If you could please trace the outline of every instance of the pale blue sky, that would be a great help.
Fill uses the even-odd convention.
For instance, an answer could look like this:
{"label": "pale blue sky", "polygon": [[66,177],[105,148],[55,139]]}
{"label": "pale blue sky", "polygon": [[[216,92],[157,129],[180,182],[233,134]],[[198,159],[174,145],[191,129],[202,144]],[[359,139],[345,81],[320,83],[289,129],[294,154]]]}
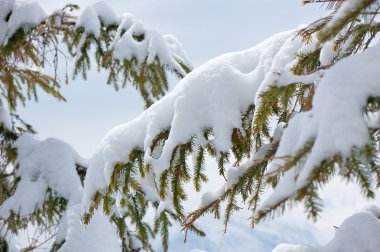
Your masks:
{"label": "pale blue sky", "polygon": [[[325,7],[318,5],[302,7],[300,0],[238,0],[234,1],[200,0],[105,0],[118,13],[129,12],[142,21],[146,26],[164,34],[169,33],[175,35],[182,44],[194,66],[198,66],[209,59],[224,53],[249,48],[275,33],[294,28],[309,23],[324,15]],[[143,102],[137,93],[131,88],[117,92],[111,87],[105,84],[105,74],[92,71],[87,81],[79,79],[62,88],[62,93],[68,99],[67,103],[61,103],[41,92],[39,102],[28,102],[26,108],[20,110],[21,116],[35,127],[41,139],[48,137],[57,137],[73,145],[75,149],[85,157],[90,157],[97,145],[108,130],[117,125],[131,120],[143,110]],[[213,220],[209,217],[204,218],[202,225],[209,234],[208,239],[200,239],[190,236],[187,244],[182,244],[183,236],[177,227],[173,238],[175,242],[169,251],[186,251],[196,248],[212,251],[269,251],[274,245],[285,241],[297,243],[313,243],[326,242],[334,233],[332,226],[339,225],[344,218],[351,214],[353,208],[364,201],[357,196],[359,191],[355,186],[347,187],[338,180],[324,191],[327,206],[320,222],[316,225],[307,220],[302,207],[298,207],[291,213],[273,222],[269,221],[252,230],[248,223],[249,212],[244,211],[235,216],[227,234],[224,236],[222,222]],[[66,1],[39,0],[48,11],[62,7]],[[74,1],[83,6],[97,1]],[[343,195],[343,191],[350,192]]]}

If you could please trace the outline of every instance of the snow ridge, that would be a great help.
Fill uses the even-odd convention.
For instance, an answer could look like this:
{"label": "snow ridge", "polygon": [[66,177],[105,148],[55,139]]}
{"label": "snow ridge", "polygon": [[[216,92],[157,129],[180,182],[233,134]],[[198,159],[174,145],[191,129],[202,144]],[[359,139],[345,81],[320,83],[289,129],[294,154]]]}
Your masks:
{"label": "snow ridge", "polygon": [[[116,163],[121,162],[128,162],[129,153],[135,148],[145,151],[145,164],[150,164],[153,168],[155,180],[158,181],[162,172],[168,167],[173,149],[179,144],[185,143],[194,135],[199,139],[203,139],[203,129],[212,128],[216,138],[212,140],[217,152],[229,150],[231,146],[230,139],[233,128],[241,128],[241,113],[245,111],[249,105],[254,103],[253,98],[264,79],[274,74],[270,72],[272,61],[279,49],[295,35],[295,31],[288,31],[276,35],[248,50],[220,56],[206,63],[193,71],[180,81],[173,91],[168,94],[131,122],[116,127],[109,132],[102,141],[97,152],[91,160],[85,182],[85,189],[82,203],[84,212],[88,210],[91,204],[91,197],[97,191],[103,192],[108,185]],[[163,147],[161,155],[157,158],[153,158],[150,149],[151,144],[156,135],[170,127],[169,136]],[[154,180],[148,187],[155,188]]]}

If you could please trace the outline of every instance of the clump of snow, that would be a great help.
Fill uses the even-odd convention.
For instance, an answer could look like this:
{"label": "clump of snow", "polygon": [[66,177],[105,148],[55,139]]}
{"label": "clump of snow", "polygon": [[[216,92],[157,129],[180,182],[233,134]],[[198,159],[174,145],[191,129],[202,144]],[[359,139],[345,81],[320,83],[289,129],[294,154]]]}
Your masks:
{"label": "clump of snow", "polygon": [[[139,20],[135,20],[131,14],[124,14],[119,17],[105,2],[100,2],[89,6],[84,10],[80,16],[76,26],[84,28],[84,33],[82,36],[80,46],[84,41],[88,33],[93,35],[98,39],[102,25],[107,26],[114,25],[119,26],[111,43],[111,47],[114,51],[114,57],[120,61],[136,59],[138,66],[145,62],[150,65],[157,59],[161,63],[182,76],[186,76],[186,73],[180,64],[184,64],[189,67],[191,66],[181,45],[173,35],[162,35],[152,30],[146,28]],[[77,54],[80,54],[79,49]]]}
{"label": "clump of snow", "polygon": [[18,213],[23,217],[32,213],[37,209],[41,209],[46,197],[46,191],[49,187],[55,196],[64,198],[68,200],[67,209],[59,222],[56,243],[65,242],[59,251],[120,251],[121,249],[119,237],[116,230],[116,226],[110,222],[108,217],[103,216],[99,211],[95,211],[92,221],[84,228],[81,222],[80,205],[83,189],[79,176],[76,170],[76,164],[85,167],[88,165],[86,160],[80,157],[74,149],[66,143],[58,139],[50,138],[43,141],[36,140],[31,134],[24,134],[19,137],[14,145],[17,149],[18,153],[17,163],[19,164],[19,168],[15,170],[17,176],[21,178],[13,195],[0,205],[0,216],[5,219],[10,215],[11,211]]}
{"label": "clump of snow", "polygon": [[0,0],[0,45],[7,45],[8,41],[14,34],[19,28],[26,30],[41,23],[45,18],[46,20],[47,15],[40,5],[40,4],[34,1],[8,0]]}
{"label": "clump of snow", "polygon": [[118,25],[120,21],[118,16],[112,8],[107,4],[103,1],[101,1],[96,3],[91,6],[98,16],[102,24],[107,27],[113,25]]}
{"label": "clump of snow", "polygon": [[64,240],[66,241],[60,249],[60,252],[82,251],[85,252],[101,252],[106,251],[113,252],[117,252],[121,251],[121,242],[117,233],[116,226],[110,222],[108,217],[104,216],[101,212],[95,211],[94,215],[90,223],[84,228],[81,223],[80,204],[77,204],[67,209],[65,215],[61,220],[59,231],[57,238],[57,243]]}
{"label": "clump of snow", "polygon": [[77,24],[76,22],[76,27],[80,27],[84,28],[85,34],[93,34],[97,39],[100,35],[101,24],[98,16],[94,9],[90,6],[88,6],[81,14],[79,17]]}
{"label": "clump of snow", "polygon": [[[301,36],[292,36],[287,39],[279,48],[278,52],[275,54],[273,59],[271,59],[272,63],[268,65],[269,68],[265,69],[266,75],[259,88],[256,94],[255,100],[255,104],[258,108],[260,105],[260,94],[265,91],[272,86],[281,86],[286,85],[292,83],[300,82],[305,83],[314,83],[315,80],[319,78],[319,73],[315,73],[310,75],[295,75],[289,70],[297,64],[299,59],[295,57],[298,54],[306,54],[311,52],[317,48],[318,44],[318,40],[314,37],[307,44],[303,43]],[[301,29],[304,27],[303,25],[298,28]]]}
{"label": "clump of snow", "polygon": [[186,73],[179,63],[182,63],[188,66],[191,66],[178,40],[173,35],[165,35],[163,36],[152,30],[146,29],[140,21],[136,20],[130,14],[126,14],[121,17],[122,20],[119,26],[115,37],[112,43],[112,47],[114,51],[115,58],[122,60],[126,59],[129,60],[136,59],[138,64],[142,64],[146,60],[147,64],[151,64],[156,58],[159,59],[160,63],[179,73],[181,75],[185,77]]}
{"label": "clump of snow", "polygon": [[3,125],[4,128],[11,131],[12,129],[12,122],[8,112],[5,108],[0,107],[0,125]]}
{"label": "clump of snow", "polygon": [[[301,113],[291,119],[276,154],[277,159],[269,170],[277,170],[287,161],[280,157],[292,156],[304,147],[308,140],[316,139],[313,146],[303,165],[288,170],[280,181],[273,194],[259,207],[258,211],[265,210],[275,205],[279,202],[293,195],[295,191],[305,186],[309,181],[314,169],[324,160],[338,154],[344,158],[349,156],[353,147],[363,148],[369,141],[369,131],[366,118],[362,113],[369,97],[374,96],[380,96],[380,87],[378,83],[380,73],[376,67],[380,62],[380,46],[376,45],[359,54],[341,60],[327,70],[317,87],[313,102],[313,110]],[[364,64],[366,68],[357,68]]]}
{"label": "clump of snow", "polygon": [[180,43],[176,37],[170,34],[165,34],[167,35],[163,35],[163,37],[166,41],[167,42],[167,46],[169,46],[171,52],[174,59],[178,62],[180,62],[191,68],[192,68],[192,64],[191,63],[187,58],[185,51]]}
{"label": "clump of snow", "polygon": [[[312,248],[307,246],[282,244],[278,245],[272,252],[337,252],[346,251],[359,252],[363,251],[370,252],[375,252],[379,251],[380,245],[380,241],[378,238],[380,235],[380,220],[370,212],[364,211],[355,214],[345,220],[337,230],[333,239],[326,245],[319,248]],[[375,206],[369,206],[370,209],[379,209]]]}
{"label": "clump of snow", "polygon": [[19,212],[23,216],[33,213],[37,208],[41,208],[45,198],[46,191],[49,187],[57,197],[62,197],[68,200],[68,205],[77,204],[81,199],[83,188],[79,177],[76,171],[76,164],[86,166],[86,161],[77,154],[73,148],[61,140],[50,138],[43,141],[36,140],[34,137],[28,134],[23,134],[15,143],[18,153],[17,163],[19,164],[19,168],[15,171],[17,176],[21,179],[14,194],[0,205],[0,216],[4,218],[8,218],[10,211]]}
{"label": "clump of snow", "polygon": [[368,1],[356,0],[348,0],[343,2],[342,2],[340,6],[336,12],[332,17],[330,21],[323,27],[322,32],[326,33],[326,32],[330,31],[330,29],[334,27],[341,22],[347,16],[354,12],[359,8],[367,3],[368,3]]}
{"label": "clump of snow", "polygon": [[323,44],[320,54],[320,61],[321,65],[328,65],[332,63],[334,59],[338,56],[338,51],[334,49],[334,43],[333,41],[329,41]]}
{"label": "clump of snow", "polygon": [[76,24],[77,27],[81,27],[85,29],[85,34],[89,34],[89,33],[93,34],[97,39],[100,35],[100,31],[102,25],[107,27],[113,25],[119,25],[120,21],[119,17],[111,7],[103,1],[101,1],[86,7],[80,15],[77,23]]}
{"label": "clump of snow", "polygon": [[323,249],[323,250],[327,252],[350,251],[363,251],[374,252],[379,251],[380,245],[380,241],[378,238],[380,235],[380,223],[378,219],[374,216],[372,214],[363,212],[355,214],[344,221],[337,231],[333,240],[328,243]]}
{"label": "clump of snow", "polygon": [[[294,31],[289,31],[273,36],[257,46],[245,51],[227,54],[216,58],[189,73],[172,91],[131,122],[117,127],[108,132],[91,161],[85,181],[85,190],[83,200],[83,205],[85,212],[90,207],[92,195],[97,191],[103,191],[109,183],[116,163],[121,162],[127,162],[130,153],[135,147],[145,151],[145,163],[152,165],[154,175],[157,181],[162,172],[168,167],[173,149],[179,144],[186,143],[192,136],[196,135],[198,139],[203,139],[203,129],[212,128],[215,136],[212,140],[217,152],[228,151],[231,147],[230,140],[233,128],[241,128],[241,113],[245,111],[249,105],[254,102],[252,98],[265,78],[271,68],[273,59],[281,47],[289,38],[294,37]],[[156,135],[170,127],[170,134],[163,147],[161,155],[156,158],[152,157],[150,151],[151,144]]]}
{"label": "clump of snow", "polygon": [[319,59],[322,66],[326,66],[331,64],[339,57],[340,57],[345,54],[353,38],[350,36],[344,41],[339,44],[337,44],[337,40],[341,35],[342,34],[338,34],[335,38],[331,40],[324,43],[321,48],[320,55]]}

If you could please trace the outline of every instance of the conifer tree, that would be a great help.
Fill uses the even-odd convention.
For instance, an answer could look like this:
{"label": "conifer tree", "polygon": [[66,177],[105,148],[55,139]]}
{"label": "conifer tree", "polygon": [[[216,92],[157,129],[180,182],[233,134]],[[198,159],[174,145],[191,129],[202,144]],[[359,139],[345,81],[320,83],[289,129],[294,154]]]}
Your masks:
{"label": "conifer tree", "polygon": [[[103,1],[85,8],[78,17],[79,5],[69,4],[48,15],[38,3],[29,1],[0,1],[0,153],[0,203],[1,207],[0,228],[0,242],[9,233],[16,234],[32,225],[38,230],[37,235],[52,232],[46,241],[35,241],[25,250],[33,250],[56,236],[56,226],[67,213],[73,195],[62,193],[57,185],[49,181],[49,175],[40,175],[39,167],[28,167],[33,178],[22,172],[28,164],[20,160],[25,159],[33,163],[32,156],[38,157],[38,147],[47,146],[62,152],[71,148],[64,143],[53,139],[41,142],[32,139],[29,134],[35,134],[32,126],[24,122],[17,114],[17,106],[25,105],[27,100],[33,99],[37,101],[40,89],[59,100],[66,101],[60,92],[60,87],[69,82],[71,73],[69,60],[73,60],[72,73],[73,80],[79,76],[86,80],[92,61],[96,63],[97,71],[108,71],[107,84],[111,85],[117,90],[131,84],[139,91],[147,108],[168,91],[168,80],[167,73],[169,72],[182,79],[192,68],[179,42],[171,35],[162,35],[152,30],[145,28],[139,20],[135,20],[129,13],[119,16]],[[74,163],[66,163],[69,167],[60,167],[69,170],[65,173],[76,172],[69,182],[83,181],[86,171],[86,161],[70,150],[69,159],[72,154]],[[47,184],[43,197],[39,203],[38,197],[30,202],[19,202],[22,194],[34,192],[26,187],[30,178],[35,188],[44,179]],[[29,150],[23,149],[20,143],[26,143],[37,147]],[[54,243],[52,250],[58,250],[64,242]],[[120,226],[122,221],[115,217],[114,222]],[[67,65],[65,71],[58,68],[63,65]],[[25,156],[23,151],[30,151],[30,155]],[[64,153],[59,157],[64,161]],[[37,196],[30,194],[31,199]],[[75,165],[71,171],[70,165]],[[54,162],[49,164],[55,166]]]}
{"label": "conifer tree", "polygon": [[[84,212],[82,221],[90,226],[98,211],[104,212],[117,227],[123,251],[153,250],[151,242],[156,235],[160,235],[164,252],[169,250],[169,227],[176,222],[186,231],[192,231],[204,237],[204,232],[196,227],[198,218],[210,212],[216,218],[222,218],[226,230],[232,214],[245,206],[252,210],[252,225],[287,209],[294,203],[303,203],[309,218],[316,220],[324,204],[317,190],[337,175],[360,184],[364,197],[375,197],[374,181],[380,185],[379,143],[380,51],[376,38],[379,28],[377,21],[380,4],[377,0],[313,1],[304,0],[304,4],[328,2],[329,14],[306,27],[277,34],[248,50],[221,56],[186,74],[191,69],[178,51],[171,51],[173,60],[163,62],[158,53],[141,56],[116,47],[128,41],[142,42],[147,39],[147,34],[141,34],[138,25],[133,26],[128,15],[116,26],[94,8],[82,12],[86,18],[75,22],[70,15],[46,39],[56,41],[62,35],[70,53],[77,56],[73,76],[80,74],[85,78],[91,60],[88,54],[91,42],[95,45],[97,66],[109,71],[109,82],[117,86],[119,74],[126,81],[132,81],[141,93],[149,108],[133,121],[117,127],[108,133],[88,165],[71,152],[77,170],[86,170],[83,180],[84,188],[81,206]],[[8,89],[3,92],[12,110],[16,101],[25,99],[21,91],[27,91],[27,96],[35,94],[34,85],[40,85],[44,90],[60,99],[57,79],[51,76],[37,76],[30,68],[28,74],[20,73],[17,68],[26,61],[35,61],[33,55],[18,62],[13,76],[0,80]],[[9,229],[16,232],[31,221],[42,222],[61,215],[66,208],[74,212],[69,199],[59,200],[50,187],[47,192],[46,208],[39,209],[27,220],[12,212],[10,219],[4,220]],[[224,178],[225,182],[218,191],[203,194],[200,206],[193,212],[188,213],[183,204],[187,199],[185,184],[191,183],[197,193],[207,181],[205,161],[209,157],[215,158],[218,165],[215,173]],[[16,161],[17,151],[11,143],[16,140],[22,146],[18,136],[31,128],[21,122],[24,127],[9,130],[3,122],[2,135],[5,140],[2,147],[5,165]],[[167,86],[165,66],[183,78],[173,91],[164,96]],[[3,172],[4,189],[9,200],[17,185],[6,177],[14,175]],[[28,31],[50,30],[52,16]],[[154,209],[155,217],[153,227],[143,220],[149,209]],[[68,248],[69,240],[61,239],[52,247],[56,250]],[[84,24],[94,17],[98,19],[100,31]],[[273,187],[273,194],[262,200],[263,191]],[[9,78],[19,80],[27,86],[6,82]],[[155,43],[162,43],[161,37],[148,37]],[[2,62],[11,62],[12,57],[17,58],[17,51]],[[26,52],[36,50],[28,47],[35,44],[27,41]],[[25,40],[25,32],[22,28],[21,38]],[[127,58],[117,58],[120,53]],[[65,8],[77,8],[70,5]]]}

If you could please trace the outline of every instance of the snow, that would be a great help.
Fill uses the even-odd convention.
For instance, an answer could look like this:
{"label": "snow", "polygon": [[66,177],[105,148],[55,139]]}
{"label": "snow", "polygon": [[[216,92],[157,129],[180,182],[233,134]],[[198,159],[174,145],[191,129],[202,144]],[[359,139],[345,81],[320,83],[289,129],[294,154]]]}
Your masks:
{"label": "snow", "polygon": [[336,233],[334,239],[327,244],[324,249],[327,252],[350,251],[363,251],[374,252],[379,250],[380,246],[380,241],[378,238],[380,234],[380,222],[376,217],[369,213],[358,213],[345,220]]}
{"label": "snow", "polygon": [[343,56],[346,52],[353,39],[352,36],[348,36],[348,38],[344,41],[339,44],[337,44],[337,40],[344,34],[338,34],[335,38],[329,41],[325,42],[322,46],[319,59],[322,66],[326,66],[331,64],[339,57]]}
{"label": "snow", "polygon": [[[316,49],[318,44],[318,40],[314,37],[312,39],[307,45],[302,42],[302,37],[293,35],[289,37],[281,46],[278,52],[274,56],[272,64],[269,64],[270,68],[266,69],[265,68],[266,76],[262,82],[256,94],[255,100],[255,104],[258,108],[260,105],[260,99],[259,97],[261,93],[266,91],[269,87],[274,86],[281,86],[296,82],[309,83],[314,83],[315,80],[319,78],[319,73],[308,75],[295,75],[288,69],[290,69],[299,62],[295,56],[298,54],[306,54]],[[302,25],[297,28],[300,29],[304,28],[304,25]]]}
{"label": "snow", "polygon": [[180,62],[191,68],[193,68],[192,64],[191,63],[187,58],[185,51],[180,43],[176,37],[170,34],[167,34],[163,35],[163,37],[166,41],[168,47],[169,47],[173,57],[177,62]]}
{"label": "snow", "polygon": [[33,213],[37,209],[41,209],[44,201],[47,188],[47,185],[43,178],[38,178],[33,181],[27,178],[22,178],[19,183],[15,192],[12,197],[6,200],[0,207],[0,216],[3,218],[8,218],[12,211],[17,212],[24,217]]}
{"label": "snow", "polygon": [[[86,211],[90,207],[92,195],[97,191],[104,191],[110,180],[116,162],[127,162],[130,153],[135,147],[145,151],[144,163],[152,165],[156,181],[159,179],[160,175],[169,165],[171,154],[176,145],[187,142],[193,135],[202,140],[204,128],[212,128],[216,138],[211,140],[217,151],[228,151],[231,146],[230,139],[233,128],[241,128],[241,113],[245,111],[249,105],[253,103],[252,94],[255,94],[271,65],[273,57],[288,38],[294,36],[294,31],[289,31],[273,36],[257,46],[245,51],[227,54],[216,58],[194,70],[178,83],[174,90],[153,105],[138,117],[130,122],[116,127],[109,132],[102,141],[97,152],[91,160],[85,182],[85,188],[83,200],[83,210]],[[150,157],[150,145],[157,134],[170,127],[170,134],[163,147],[161,155],[157,158]]]}
{"label": "snow", "polygon": [[24,134],[14,143],[18,151],[17,162],[20,168],[15,171],[17,176],[21,178],[14,195],[6,200],[0,207],[0,216],[7,218],[11,211],[18,212],[23,216],[33,213],[35,209],[41,208],[45,198],[46,191],[49,187],[57,197],[62,197],[68,200],[68,206],[79,203],[81,199],[83,188],[76,170],[76,163],[86,167],[86,161],[79,156],[72,147],[60,140],[52,138],[41,141],[35,139],[29,134]]}
{"label": "snow", "polygon": [[362,3],[365,1],[359,0],[348,0],[341,3],[341,4],[337,11],[332,16],[331,20],[323,27],[322,32],[327,32],[341,22],[345,17],[349,15],[362,6],[366,4],[367,3]]}
{"label": "snow", "polygon": [[95,211],[90,223],[84,228],[81,223],[80,203],[69,208],[66,212],[64,218],[61,219],[59,236],[57,237],[57,241],[65,239],[66,241],[59,251],[62,252],[81,251],[86,252],[104,252],[102,251],[116,252],[121,251],[121,242],[117,233],[116,226],[109,221],[109,218],[98,211]]}
{"label": "snow", "polygon": [[79,17],[77,24],[76,22],[76,27],[79,27],[84,28],[85,34],[93,34],[97,39],[100,35],[101,24],[98,16],[94,9],[90,6],[88,6],[81,14]]}
{"label": "snow", "polygon": [[320,62],[322,66],[328,65],[332,63],[334,59],[338,56],[338,51],[334,50],[334,42],[330,41],[327,41],[322,47],[320,54]]}
{"label": "snow", "polygon": [[[366,105],[368,98],[372,96],[380,96],[380,87],[377,82],[380,78],[380,73],[376,67],[380,62],[380,46],[376,45],[359,54],[341,60],[324,73],[323,77],[317,87],[313,102],[313,109],[308,112],[300,113],[290,120],[289,125],[285,132],[276,155],[277,159],[272,165],[271,171],[280,167],[286,162],[282,157],[294,155],[305,146],[306,142],[315,138],[315,142],[303,165],[295,167],[286,172],[284,176],[280,181],[273,194],[259,207],[258,211],[264,210],[293,195],[295,191],[305,186],[309,181],[314,169],[324,160],[338,154],[344,158],[349,156],[353,147],[362,148],[369,142],[369,131],[366,118],[363,114],[363,109]],[[366,68],[357,68],[361,65],[366,65]]]}
{"label": "snow", "polygon": [[[34,1],[8,0],[1,0],[0,3],[1,8],[0,11],[0,45],[7,45],[8,41],[20,27],[27,31],[28,29],[41,23],[47,16],[47,15],[40,5]],[[6,19],[10,12],[11,14],[7,22]]]}
{"label": "snow", "polygon": [[[265,211],[293,195],[299,189],[308,184],[315,168],[323,161],[337,154],[344,158],[350,156],[352,148],[365,146],[369,141],[369,128],[379,128],[379,112],[362,115],[369,96],[380,96],[380,73],[377,68],[380,62],[380,44],[358,54],[341,60],[329,69],[304,76],[296,76],[288,70],[297,63],[296,53],[309,53],[320,46],[316,37],[306,46],[300,37],[294,37],[297,31],[288,31],[274,36],[248,50],[223,55],[208,62],[196,69],[179,82],[175,89],[131,122],[116,127],[107,133],[89,164],[77,154],[72,147],[60,140],[51,138],[41,141],[28,134],[21,135],[14,145],[18,150],[18,162],[20,166],[16,173],[20,180],[15,193],[0,206],[0,217],[7,218],[11,211],[19,212],[21,216],[29,215],[42,206],[48,187],[57,196],[68,200],[68,208],[59,224],[57,241],[67,240],[60,251],[120,251],[120,243],[115,226],[97,210],[85,232],[81,224],[81,214],[90,208],[92,195],[97,191],[104,192],[109,183],[116,163],[127,162],[131,151],[136,148],[145,151],[144,162],[154,168],[143,178],[136,175],[147,200],[159,203],[155,217],[165,210],[173,211],[170,192],[165,201],[161,200],[156,191],[156,184],[163,171],[168,168],[173,150],[177,145],[185,143],[195,136],[197,144],[202,145],[211,142],[218,153],[230,150],[232,129],[241,128],[241,114],[250,105],[260,106],[260,94],[272,86],[281,86],[296,82],[313,83],[316,88],[312,110],[293,115],[287,128],[281,123],[274,132],[272,143],[265,144],[241,165],[228,168],[226,175],[227,180],[217,191],[204,193],[199,206],[205,206],[216,199],[228,189],[237,183],[246,170],[262,160],[270,149],[281,140],[275,159],[268,167],[267,176],[279,173],[286,161],[285,157],[292,156],[300,151],[310,140],[315,140],[311,150],[302,163],[286,171],[272,194],[259,205],[258,211]],[[144,63],[151,64],[156,60],[183,76],[187,75],[180,64],[191,66],[180,43],[173,35],[162,35],[145,27],[141,22],[126,14],[119,17],[105,2],[100,2],[86,8],[80,16],[76,27],[84,27],[84,36],[91,34],[98,38],[103,26],[118,25],[112,44],[115,57],[120,60],[136,59],[138,66]],[[380,245],[379,207],[365,205],[355,214],[346,220],[337,231],[334,239],[322,248],[311,248],[307,246],[282,244],[275,248],[275,252],[298,251],[322,251],[326,252],[345,251],[377,251]],[[5,45],[19,28],[28,29],[46,19],[46,14],[36,2],[0,0],[0,45]],[[337,49],[333,41],[329,41],[321,47],[320,60],[322,66],[330,65],[345,49],[346,44]],[[361,1],[346,1],[326,27],[331,27]],[[150,147],[157,134],[170,128],[170,133],[162,148],[151,153]],[[5,109],[0,107],[0,121],[6,129],[12,129],[12,123]],[[89,166],[83,188],[76,170],[76,165]],[[206,140],[203,136],[203,129],[213,129],[214,138]],[[114,207],[121,214],[123,210],[119,204]],[[5,21],[11,11],[9,20]]]}
{"label": "snow", "polygon": [[[335,252],[346,251],[359,252],[363,251],[370,252],[375,252],[379,251],[380,245],[380,241],[378,238],[380,234],[380,220],[369,211],[363,211],[355,214],[345,220],[337,230],[333,239],[326,245],[319,248],[313,248],[301,245],[297,245],[279,244],[272,252]],[[367,207],[367,208],[379,210],[377,206],[372,206]]]}
{"label": "snow", "polygon": [[100,35],[100,32],[102,25],[107,27],[113,25],[119,25],[120,21],[119,18],[113,9],[107,4],[103,0],[92,5],[86,7],[82,13],[79,16],[78,22],[76,24],[77,27],[81,27],[85,29],[85,34],[93,34],[97,39]]}
{"label": "snow", "polygon": [[115,227],[109,220],[109,218],[96,211],[90,223],[84,228],[81,222],[80,206],[83,190],[81,182],[76,170],[76,164],[86,167],[88,165],[86,160],[80,157],[72,147],[66,143],[58,139],[50,138],[42,141],[36,140],[31,134],[25,134],[20,136],[14,144],[18,151],[18,158],[19,168],[15,171],[17,176],[21,179],[14,194],[0,205],[0,217],[7,218],[12,211],[17,212],[23,217],[31,214],[37,209],[41,209],[45,200],[46,195],[46,191],[49,187],[55,196],[64,198],[68,200],[67,208],[59,222],[56,240],[57,243],[66,240],[60,251],[120,251],[120,240]]}
{"label": "snow", "polygon": [[118,25],[120,21],[119,22],[119,18],[113,9],[107,4],[103,1],[101,1],[92,5],[93,10],[95,11],[100,20],[103,25],[107,27],[113,25]]}
{"label": "snow", "polygon": [[[97,39],[100,35],[101,25],[108,26],[114,25],[119,26],[111,43],[111,47],[114,51],[114,57],[122,62],[126,60],[130,61],[135,58],[138,67],[146,61],[147,64],[152,64],[157,58],[160,63],[168,67],[168,69],[174,71],[182,76],[187,74],[179,63],[182,63],[191,68],[191,66],[181,45],[173,35],[162,35],[155,31],[145,28],[141,21],[137,20],[130,14],[126,13],[120,16],[116,15],[115,11],[103,1],[87,7],[80,15],[76,26],[85,29],[78,47],[78,55],[80,55],[80,48],[88,34],[93,34]],[[143,36],[141,41],[135,36]]]}
{"label": "snow", "polygon": [[0,125],[2,124],[4,128],[10,131],[12,130],[12,123],[11,119],[9,115],[9,112],[4,108],[0,107]]}
{"label": "snow", "polygon": [[[136,59],[139,66],[146,60],[147,64],[152,64],[157,57],[161,64],[168,66],[171,69],[177,72],[182,76],[187,75],[179,64],[182,63],[190,67],[191,67],[182,47],[176,38],[172,35],[161,35],[155,31],[147,29],[144,26],[140,21],[134,19],[132,15],[126,14],[121,17],[122,20],[112,44],[112,48],[114,49],[114,54],[117,59],[122,60],[126,59],[129,60]],[[141,41],[136,40],[135,36],[144,36]]]}

